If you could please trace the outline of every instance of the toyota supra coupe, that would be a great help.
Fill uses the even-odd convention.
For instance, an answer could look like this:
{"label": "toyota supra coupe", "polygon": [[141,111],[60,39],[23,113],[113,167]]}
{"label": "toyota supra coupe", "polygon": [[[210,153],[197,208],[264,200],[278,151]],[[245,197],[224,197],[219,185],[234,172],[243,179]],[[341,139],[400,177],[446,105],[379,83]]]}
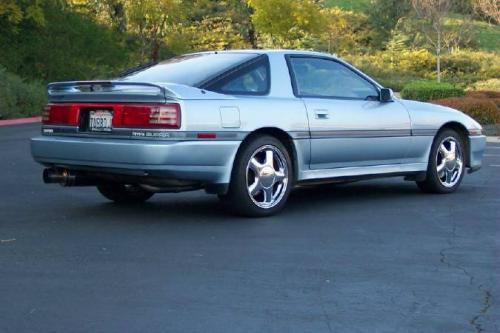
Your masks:
{"label": "toyota supra coupe", "polygon": [[480,168],[486,141],[480,124],[461,112],[450,108],[396,98],[392,92],[349,64],[333,56],[315,52],[284,50],[246,50],[187,54],[154,65],[136,67],[109,81],[60,82],[48,84],[49,104],[44,108],[41,135],[30,140],[33,158],[46,167],[43,173],[44,183],[58,183],[64,186],[95,186],[104,197],[118,203],[144,202],[156,193],[176,192],[203,189],[208,193],[216,194],[236,213],[251,216],[267,216],[278,212],[283,208],[292,189],[303,184],[348,181],[377,177],[400,176],[415,182],[422,191],[433,193],[452,193],[459,187],[466,171],[473,172]]}

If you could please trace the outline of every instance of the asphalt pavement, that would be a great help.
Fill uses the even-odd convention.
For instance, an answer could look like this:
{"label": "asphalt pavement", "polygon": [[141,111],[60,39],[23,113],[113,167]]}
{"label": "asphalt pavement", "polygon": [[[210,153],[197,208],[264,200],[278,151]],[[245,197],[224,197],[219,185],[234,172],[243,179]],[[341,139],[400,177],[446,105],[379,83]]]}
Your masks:
{"label": "asphalt pavement", "polygon": [[223,211],[216,197],[197,192],[157,195],[150,201],[140,206],[117,206],[108,202],[93,188],[63,188],[57,185],[43,185],[41,178],[42,167],[31,160],[28,139],[39,132],[39,124],[0,127],[0,332],[312,332],[369,332],[500,332],[500,144],[488,143],[482,171],[466,176],[459,191],[450,195],[421,194],[413,183],[397,178],[297,189],[281,215],[262,219],[237,218]]}

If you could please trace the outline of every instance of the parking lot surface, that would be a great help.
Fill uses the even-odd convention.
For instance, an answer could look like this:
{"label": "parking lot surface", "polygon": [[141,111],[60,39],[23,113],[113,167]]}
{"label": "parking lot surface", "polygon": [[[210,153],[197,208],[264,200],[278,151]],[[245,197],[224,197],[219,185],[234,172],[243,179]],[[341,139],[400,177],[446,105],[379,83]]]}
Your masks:
{"label": "parking lot surface", "polygon": [[31,160],[28,139],[39,132],[39,124],[0,127],[0,332],[371,332],[500,332],[500,144],[488,144],[483,169],[466,177],[459,191],[451,195],[431,195],[419,193],[414,183],[397,178],[298,189],[292,195],[284,212],[278,216],[260,219],[237,218],[223,211],[216,197],[197,192],[157,195],[142,206],[118,206],[106,201],[94,188],[62,188],[57,185],[43,185],[41,178],[42,167]]}

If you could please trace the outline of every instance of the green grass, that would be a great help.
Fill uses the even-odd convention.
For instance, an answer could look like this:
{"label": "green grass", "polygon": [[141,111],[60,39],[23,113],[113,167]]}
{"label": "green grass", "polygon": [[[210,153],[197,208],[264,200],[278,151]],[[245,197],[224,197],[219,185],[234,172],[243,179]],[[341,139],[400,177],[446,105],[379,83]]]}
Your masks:
{"label": "green grass", "polygon": [[489,25],[488,23],[480,21],[474,21],[473,25],[474,25],[475,40],[478,48],[486,51],[499,52],[500,50],[500,27],[497,25]]}
{"label": "green grass", "polygon": [[[486,22],[482,21],[474,20],[471,24],[473,43],[473,48],[481,51],[498,52],[500,51],[500,26],[492,24],[491,25]],[[449,26],[454,26],[458,28],[461,25],[465,23],[462,15],[454,14],[446,19],[445,24]]]}
{"label": "green grass", "polygon": [[338,7],[342,9],[354,11],[364,11],[369,8],[370,2],[370,0],[326,0],[326,5],[332,7]]}

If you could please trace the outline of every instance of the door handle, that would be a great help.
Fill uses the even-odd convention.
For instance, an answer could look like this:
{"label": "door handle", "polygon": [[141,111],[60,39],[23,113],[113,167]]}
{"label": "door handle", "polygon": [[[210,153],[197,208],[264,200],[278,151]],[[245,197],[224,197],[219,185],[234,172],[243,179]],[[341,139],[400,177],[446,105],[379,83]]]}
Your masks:
{"label": "door handle", "polygon": [[320,120],[323,119],[329,119],[330,116],[328,110],[314,110],[314,112],[315,118]]}

